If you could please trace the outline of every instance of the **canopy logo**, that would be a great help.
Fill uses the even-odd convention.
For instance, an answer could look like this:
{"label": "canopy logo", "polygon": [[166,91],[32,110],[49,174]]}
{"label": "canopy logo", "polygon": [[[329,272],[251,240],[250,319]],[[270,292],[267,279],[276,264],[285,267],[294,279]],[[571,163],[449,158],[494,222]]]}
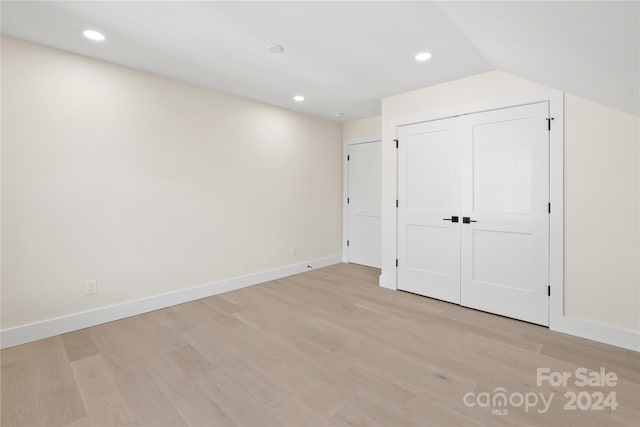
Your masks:
{"label": "canopy logo", "polygon": [[537,392],[528,392],[524,393],[518,392],[508,393],[506,389],[501,387],[497,387],[493,391],[476,393],[472,392],[466,393],[463,398],[464,404],[469,407],[476,407],[491,408],[493,415],[508,415],[508,407],[524,407],[525,413],[535,409],[540,414],[546,413],[550,407],[555,393],[551,392],[548,396],[543,393]]}

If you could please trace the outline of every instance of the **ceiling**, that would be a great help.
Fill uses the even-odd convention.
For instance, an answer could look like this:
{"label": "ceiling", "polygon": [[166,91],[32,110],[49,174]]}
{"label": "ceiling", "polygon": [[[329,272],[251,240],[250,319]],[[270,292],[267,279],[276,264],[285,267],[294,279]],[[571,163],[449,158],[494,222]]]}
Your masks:
{"label": "ceiling", "polygon": [[[640,8],[637,2],[271,2],[116,2],[2,1],[2,33],[23,39],[219,90],[262,102],[337,121],[347,121],[380,114],[380,98],[387,96],[495,69],[506,71],[638,115],[639,109]],[[84,29],[97,29],[107,36],[106,42],[96,43],[81,36]],[[434,57],[425,63],[415,62],[414,55],[421,51],[430,51]],[[267,53],[266,47],[270,42],[284,46],[284,53]],[[296,93],[307,98],[302,104],[291,100]],[[335,112],[345,113],[336,119]]]}
{"label": "ceiling", "polygon": [[471,40],[480,53],[494,68],[530,79],[554,88],[578,95],[635,115],[640,114],[640,2],[593,1],[555,1],[549,2],[528,1],[502,2],[443,2],[438,4],[456,26]]}

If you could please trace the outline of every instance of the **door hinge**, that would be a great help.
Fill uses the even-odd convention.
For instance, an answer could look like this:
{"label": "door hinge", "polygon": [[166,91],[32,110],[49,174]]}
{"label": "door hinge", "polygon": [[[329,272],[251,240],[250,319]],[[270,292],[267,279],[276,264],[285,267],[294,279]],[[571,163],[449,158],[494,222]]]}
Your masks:
{"label": "door hinge", "polygon": [[551,213],[551,203],[548,203],[548,213]]}
{"label": "door hinge", "polygon": [[350,244],[349,240],[347,240],[347,246],[351,245]]}
{"label": "door hinge", "polygon": [[351,160],[350,159],[350,155],[347,156],[347,161]]}
{"label": "door hinge", "polygon": [[394,139],[393,141],[395,141],[396,147],[397,149],[398,147],[398,139]]}
{"label": "door hinge", "polygon": [[551,294],[551,288],[549,284],[548,289],[548,296],[552,295]]}
{"label": "door hinge", "polygon": [[549,132],[551,129],[551,121],[555,119],[552,116],[551,118],[547,118],[548,130]]}
{"label": "door hinge", "polygon": [[398,267],[398,259],[395,260],[396,264],[396,267]]}
{"label": "door hinge", "polygon": [[399,207],[399,203],[397,198],[396,201],[396,205],[395,203],[397,209]]}

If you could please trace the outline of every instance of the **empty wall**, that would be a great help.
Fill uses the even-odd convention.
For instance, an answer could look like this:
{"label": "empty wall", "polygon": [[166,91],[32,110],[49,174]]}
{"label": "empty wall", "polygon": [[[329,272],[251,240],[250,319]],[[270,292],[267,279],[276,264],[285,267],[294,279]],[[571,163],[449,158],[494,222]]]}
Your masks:
{"label": "empty wall", "polygon": [[343,124],[343,141],[362,140],[373,140],[381,138],[382,128],[382,120],[381,116],[376,116],[348,122]]}
{"label": "empty wall", "polygon": [[[4,329],[247,274],[341,254],[341,125],[160,77],[5,37],[2,42],[2,325]],[[98,295],[84,296],[85,281],[96,279]],[[296,257],[290,254],[290,246],[296,246]]]}
{"label": "empty wall", "polygon": [[640,164],[638,160],[640,149],[639,118],[582,98],[565,94],[565,167],[564,171],[565,193],[565,309],[570,316],[601,322],[640,331],[640,303],[639,198],[640,188],[638,184]]}

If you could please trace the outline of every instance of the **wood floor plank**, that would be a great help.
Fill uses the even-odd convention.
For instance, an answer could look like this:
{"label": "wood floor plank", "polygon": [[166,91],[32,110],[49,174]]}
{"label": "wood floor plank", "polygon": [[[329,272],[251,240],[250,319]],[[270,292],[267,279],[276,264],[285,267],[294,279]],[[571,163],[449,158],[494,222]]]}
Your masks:
{"label": "wood floor plank", "polygon": [[[319,345],[307,336],[300,334],[296,328],[291,328],[291,322],[273,322],[268,313],[263,313],[252,310],[251,311],[245,310],[244,312],[233,314],[251,327],[265,334],[281,343],[307,361],[315,365],[326,369],[337,374],[343,373],[354,365],[354,361],[339,354],[328,350]],[[305,323],[302,318],[295,323]]]}
{"label": "wood floor plank", "polygon": [[240,311],[243,309],[237,304],[232,302],[219,295],[214,296],[203,299],[203,302],[210,307],[219,312],[227,314],[232,314]]}
{"label": "wood floor plank", "polygon": [[123,323],[120,321],[116,321],[95,326],[87,329],[92,338],[92,340],[97,349],[102,353],[108,352],[111,349],[121,346],[129,345],[132,341],[130,340],[131,336],[128,332],[128,328],[123,327]]}
{"label": "wood floor plank", "polygon": [[180,334],[185,341],[189,345],[205,358],[211,362],[215,360],[218,356],[226,350],[226,346],[220,336],[217,336],[202,328],[194,328]]}
{"label": "wood floor plank", "polygon": [[195,327],[195,325],[189,321],[173,307],[170,307],[162,311],[161,316],[166,326],[179,333],[191,329]]}
{"label": "wood floor plank", "polygon": [[79,419],[77,420],[65,425],[65,427],[92,427],[88,417],[83,417],[85,418]]}
{"label": "wood floor plank", "polygon": [[366,398],[370,400],[374,403],[381,403],[390,400],[395,400],[403,404],[413,399],[417,394],[387,379],[376,374],[370,370],[357,364],[344,374],[339,380],[340,386],[347,390],[357,391],[357,395],[362,398]]}
{"label": "wood floor plank", "polygon": [[28,343],[20,345],[1,350],[0,351],[0,361],[2,366],[8,365],[16,362],[33,359],[33,347],[32,343]]}
{"label": "wood floor plank", "polygon": [[60,427],[79,422],[87,418],[87,414],[76,384],[75,383],[62,386],[58,388],[42,393],[38,394],[39,405],[42,421],[42,425],[46,425],[56,427]]}
{"label": "wood floor plank", "polygon": [[330,422],[319,415],[294,397],[291,397],[280,403],[277,407],[272,409],[272,414],[285,426],[315,427],[326,426],[331,426]]}
{"label": "wood floor plank", "polygon": [[[295,310],[291,311],[286,315],[280,315],[269,312],[264,312],[253,310],[247,310],[233,315],[252,328],[259,331],[283,344],[305,357],[313,358],[318,357],[324,360],[323,366],[337,369],[342,371],[352,366],[353,362],[346,362],[332,352],[343,345],[343,340],[337,335],[331,333],[334,331],[326,331],[325,325],[318,319],[313,318],[311,313],[307,310],[303,312]],[[328,354],[334,354],[334,359],[322,357]],[[334,368],[334,362],[338,362]]]}
{"label": "wood floor plank", "polygon": [[230,352],[221,355],[216,360],[216,364],[219,369],[227,374],[229,378],[233,378],[234,382],[254,400],[267,408],[273,407],[289,397],[288,393],[240,357]]}
{"label": "wood floor plank", "polygon": [[61,338],[69,361],[71,362],[97,354],[98,351],[93,342],[93,340],[89,332],[85,329],[68,333],[61,335]]}
{"label": "wood floor plank", "polygon": [[[172,328],[164,310],[159,310],[153,312],[147,313],[127,319],[130,332],[135,335],[138,340],[140,346],[146,347],[148,350],[153,351],[158,348],[162,348],[168,351],[176,349],[184,345],[184,342],[177,331]],[[146,337],[143,341],[138,338],[142,336]]]}
{"label": "wood floor plank", "polygon": [[34,426],[41,423],[41,419],[37,395],[37,373],[34,360],[28,359],[15,362],[2,367],[0,401],[1,414],[0,417],[0,425],[5,426]]}
{"label": "wood floor plank", "polygon": [[209,371],[215,368],[215,365],[209,361],[188,344],[187,344],[169,352],[168,355],[178,367],[180,367],[187,376],[192,377],[205,374]]}
{"label": "wood floor plank", "polygon": [[[435,402],[428,398],[421,395],[418,395],[408,403],[407,410],[408,422],[413,425],[446,426],[453,426],[465,427],[483,425],[477,418],[467,417],[449,409]],[[499,425],[499,422],[495,421],[490,424]]]}
{"label": "wood floor plank", "polygon": [[138,372],[116,368],[112,371],[114,376],[115,382],[140,426],[186,426],[187,424],[178,411],[156,384],[148,373]]}
{"label": "wood floor plank", "polygon": [[177,408],[205,394],[203,389],[199,385],[196,380],[200,375],[198,374],[194,378],[187,373],[166,354],[159,352],[151,355],[146,359],[148,365],[147,370],[148,374],[152,376],[154,381],[173,405]]}
{"label": "wood floor plank", "polygon": [[235,379],[229,376],[219,369],[215,369],[207,374],[202,381],[202,387],[207,390],[207,394],[216,406],[238,426],[277,426],[281,425],[277,419],[271,415],[269,410],[254,400],[236,384]]}
{"label": "wood floor plank", "polygon": [[347,404],[329,419],[333,424],[337,426],[382,426],[374,420],[351,405]]}
{"label": "wood floor plank", "polygon": [[181,414],[190,426],[205,426],[228,427],[232,427],[237,425],[211,400],[210,396],[204,395],[185,403],[180,406]]}
{"label": "wood floor plank", "polygon": [[65,385],[73,384],[75,381],[65,349],[60,335],[49,338],[33,342],[34,358],[37,372],[38,390],[41,393],[56,389]]}
{"label": "wood floor plank", "polygon": [[108,367],[100,354],[74,361],[71,365],[89,419],[92,425],[113,426],[125,426],[136,425],[137,421],[117,386]]}

